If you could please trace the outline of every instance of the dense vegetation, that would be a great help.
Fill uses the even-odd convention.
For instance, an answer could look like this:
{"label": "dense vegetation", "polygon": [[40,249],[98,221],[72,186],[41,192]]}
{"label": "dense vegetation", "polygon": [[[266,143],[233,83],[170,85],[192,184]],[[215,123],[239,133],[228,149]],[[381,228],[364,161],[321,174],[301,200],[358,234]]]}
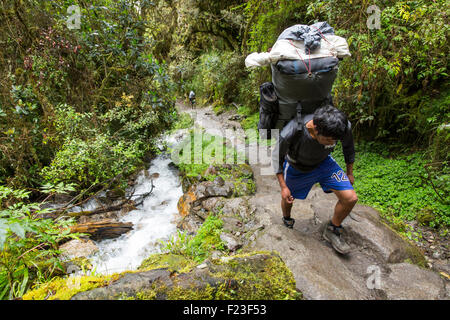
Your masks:
{"label": "dense vegetation", "polygon": [[[359,0],[268,1],[144,0],[62,0],[58,1],[6,0],[0,4],[0,231],[0,299],[19,297],[34,284],[46,281],[63,269],[58,260],[58,243],[77,236],[66,231],[73,221],[69,219],[43,220],[41,216],[53,210],[40,208],[42,204],[55,194],[67,193],[80,199],[104,188],[125,188],[128,177],[156,152],[154,139],[179,119],[174,107],[176,95],[183,98],[191,90],[196,91],[199,104],[212,103],[217,111],[236,107],[245,129],[255,128],[258,120],[258,88],[261,83],[271,79],[269,68],[246,70],[243,62],[248,53],[266,51],[272,46],[281,31],[292,25],[328,21],[337,33],[348,40],[352,57],[343,60],[333,91],[335,103],[349,115],[359,142],[357,161],[355,165],[356,187],[362,201],[381,209],[387,219],[407,233],[402,221],[416,220],[425,225],[446,230],[450,224],[449,211],[449,153],[448,22],[449,2],[444,0],[427,1]],[[197,238],[185,238],[183,243],[169,243],[173,248],[187,254],[194,248],[204,257],[212,244],[216,243],[220,222],[211,216]],[[371,30],[366,26],[368,5],[377,5],[381,10],[381,29]],[[68,29],[67,20],[74,14],[66,10],[72,5],[79,5],[81,16],[80,29]],[[205,170],[207,166],[184,166],[183,171]]]}
{"label": "dense vegetation", "polygon": [[79,29],[68,29],[66,25],[68,7],[72,1],[7,1],[2,4],[1,51],[2,93],[0,103],[0,125],[2,152],[0,156],[0,181],[16,188],[29,187],[35,188],[45,183],[74,183],[79,191],[100,184],[118,175],[133,172],[145,154],[152,150],[152,138],[169,126],[174,116],[174,101],[170,83],[163,66],[152,55],[151,44],[145,35],[148,21],[135,8],[136,1],[93,1],[88,5],[80,2],[82,21]]}
{"label": "dense vegetation", "polygon": [[[6,187],[0,187],[0,298],[20,297],[32,284],[44,281],[63,269],[57,258],[58,243],[69,238],[67,228],[73,221],[64,219],[46,220],[39,218],[52,210],[41,211],[39,206],[52,195],[66,191],[73,195],[87,195],[106,187],[125,186],[127,177],[143,164],[145,157],[154,153],[154,138],[170,126],[176,117],[172,87],[164,65],[153,57],[152,44],[145,34],[150,23],[144,10],[152,4],[148,1],[39,1],[35,0],[19,1],[3,1],[0,7],[1,31],[0,70],[1,74],[0,117],[0,183]],[[73,4],[79,4],[82,17],[79,29],[68,29],[67,22],[72,15],[67,9]]]}
{"label": "dense vegetation", "polygon": [[[271,80],[270,67],[246,70],[243,61],[248,53],[266,51],[273,45],[281,31],[295,23],[309,24],[319,21],[328,21],[335,29],[335,33],[348,39],[352,56],[341,61],[338,79],[333,87],[334,103],[349,115],[358,143],[369,142],[360,147],[356,173],[363,181],[357,185],[361,201],[389,212],[386,217],[397,222],[418,219],[424,224],[433,227],[448,227],[449,223],[449,129],[448,46],[447,1],[340,1],[254,1],[237,4],[232,1],[206,3],[202,1],[189,2],[191,15],[183,17],[189,26],[198,31],[193,33],[194,42],[184,46],[181,55],[179,50],[172,50],[170,69],[173,78],[179,80],[179,91],[184,94],[192,89],[199,94],[201,103],[213,103],[216,110],[238,107],[237,112],[245,117],[242,123],[244,128],[255,128],[258,120],[258,90],[260,83]],[[368,29],[367,24],[370,14],[366,11],[371,4],[380,7],[380,29]],[[220,31],[235,34],[237,42],[230,44]],[[179,2],[177,6],[185,8],[186,2]],[[179,35],[185,30],[180,27]]]}

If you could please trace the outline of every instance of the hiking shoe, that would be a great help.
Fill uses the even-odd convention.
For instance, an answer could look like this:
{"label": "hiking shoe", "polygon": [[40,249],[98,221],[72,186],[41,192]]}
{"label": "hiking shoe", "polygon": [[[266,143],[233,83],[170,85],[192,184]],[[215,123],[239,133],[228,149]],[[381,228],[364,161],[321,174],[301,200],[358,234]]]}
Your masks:
{"label": "hiking shoe", "polygon": [[350,252],[350,246],[344,241],[342,236],[343,228],[344,227],[336,227],[332,225],[329,223],[326,227],[323,232],[323,238],[329,242],[330,242],[333,248],[338,252],[342,254],[346,254]]}
{"label": "hiking shoe", "polygon": [[292,229],[295,222],[295,219],[291,218],[287,218],[283,217],[282,219],[285,226]]}

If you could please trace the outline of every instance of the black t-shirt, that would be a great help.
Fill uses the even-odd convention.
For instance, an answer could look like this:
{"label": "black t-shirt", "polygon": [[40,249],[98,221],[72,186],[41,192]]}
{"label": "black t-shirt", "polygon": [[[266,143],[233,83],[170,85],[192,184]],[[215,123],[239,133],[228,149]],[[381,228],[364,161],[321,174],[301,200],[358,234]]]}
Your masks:
{"label": "black t-shirt", "polygon": [[[313,119],[313,113],[303,116],[302,122],[303,130],[298,130],[298,123],[297,118],[292,119],[281,131],[276,145],[272,155],[272,161],[273,167],[276,173],[281,173],[283,170],[283,164],[285,157],[291,166],[302,172],[308,172],[318,167],[320,163],[326,159],[329,154],[333,151],[335,146],[331,147],[327,147],[321,144],[316,140],[312,138],[305,124]],[[350,123],[346,134],[342,140],[341,139],[345,161],[347,163],[354,163],[355,153],[353,137]]]}

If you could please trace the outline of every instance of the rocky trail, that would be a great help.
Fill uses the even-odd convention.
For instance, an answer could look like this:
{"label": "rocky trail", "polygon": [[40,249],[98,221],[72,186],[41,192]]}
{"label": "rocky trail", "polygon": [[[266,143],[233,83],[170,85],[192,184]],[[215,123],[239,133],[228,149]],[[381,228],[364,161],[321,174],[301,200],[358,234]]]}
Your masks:
{"label": "rocky trail", "polygon": [[[324,226],[331,217],[337,200],[334,194],[325,194],[320,187],[314,186],[306,200],[295,200],[291,214],[296,221],[293,229],[286,228],[282,222],[280,187],[270,164],[270,147],[260,149],[255,139],[249,139],[250,131],[244,131],[238,121],[240,116],[231,110],[217,115],[211,107],[191,109],[178,101],[177,106],[180,112],[188,113],[194,120],[194,129],[218,137],[226,137],[219,143],[246,153],[249,164],[211,164],[204,173],[193,179],[182,176],[181,181],[169,177],[168,173],[175,174],[173,158],[166,155],[158,161],[157,173],[165,178],[157,180],[156,190],[161,193],[148,201],[151,205],[143,216],[150,218],[152,229],[136,239],[126,229],[120,239],[125,242],[125,261],[134,260],[139,267],[115,274],[112,281],[102,277],[93,282],[92,278],[85,278],[91,285],[70,292],[69,298],[86,300],[99,299],[213,299],[285,299],[332,300],[423,299],[450,300],[449,262],[446,256],[431,266],[423,250],[400,235],[383,222],[378,212],[373,208],[358,204],[343,223],[346,230],[344,236],[353,250],[347,255],[338,254],[321,236]],[[148,256],[136,251],[148,250],[150,238],[157,238],[162,225],[168,230],[176,227],[191,235],[196,233],[211,213],[223,220],[220,236],[229,255],[219,250],[213,251],[209,258],[200,263],[195,263],[177,253],[164,253]],[[66,244],[66,250],[88,258],[97,249],[91,240],[75,240]],[[108,223],[118,222],[119,216],[129,216],[126,210],[120,213],[96,215],[79,220],[92,227],[108,218]],[[29,294],[28,299],[59,298],[50,285]],[[187,137],[190,128],[177,131],[171,141],[175,142]],[[119,226],[140,229],[139,220],[130,219]],[[141,184],[140,193],[148,192],[150,183]],[[210,174],[218,176],[212,181],[204,178]],[[105,252],[117,249],[106,246]],[[176,218],[169,223],[169,216]],[[255,160],[255,154],[263,155]],[[222,171],[228,173],[222,179]],[[70,291],[73,286],[66,285]],[[158,208],[163,210],[156,214]]]}
{"label": "rocky trail", "polygon": [[[346,230],[346,237],[353,249],[351,253],[345,256],[338,254],[320,235],[326,222],[331,217],[336,201],[334,194],[325,194],[320,188],[314,187],[305,201],[295,200],[291,216],[297,220],[293,229],[286,228],[281,221],[281,198],[278,182],[275,175],[260,174],[265,165],[250,163],[256,184],[256,194],[235,199],[221,199],[225,204],[223,212],[229,211],[228,220],[236,219],[239,214],[248,225],[251,219],[257,228],[244,238],[246,228],[235,228],[239,223],[226,222],[224,228],[245,251],[262,250],[277,251],[293,274],[296,282],[297,290],[301,291],[305,299],[450,299],[450,281],[436,271],[426,268],[426,260],[421,250],[402,237],[381,221],[378,211],[369,207],[357,204],[351,214],[343,223]],[[188,113],[195,119],[195,125],[214,135],[224,134],[226,130],[236,130],[238,137],[245,136],[233,111],[216,115],[211,107],[192,109],[178,103],[179,111]],[[214,211],[214,203],[211,207],[211,201],[203,201],[203,207]],[[244,142],[239,138],[234,142],[237,147],[243,147]],[[189,211],[191,216],[200,211],[198,207]],[[244,206],[247,213],[242,213]],[[250,144],[247,148],[255,147]]]}

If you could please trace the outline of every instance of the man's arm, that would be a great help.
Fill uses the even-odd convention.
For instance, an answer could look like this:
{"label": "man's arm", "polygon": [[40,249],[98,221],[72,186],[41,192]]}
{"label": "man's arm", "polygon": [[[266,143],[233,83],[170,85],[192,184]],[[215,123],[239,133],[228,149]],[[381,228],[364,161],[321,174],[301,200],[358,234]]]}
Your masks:
{"label": "man's arm", "polygon": [[294,199],[290,191],[285,182],[284,178],[283,173],[278,173],[276,174],[281,190],[281,195],[284,200],[288,203],[290,204],[293,203]]}
{"label": "man's arm", "polygon": [[346,164],[346,172],[351,184],[354,184],[353,168],[353,164],[355,160],[355,152],[353,135],[351,129],[351,124],[349,121],[349,125],[347,133],[343,140],[342,139],[342,144],[344,157]]}
{"label": "man's arm", "polygon": [[354,184],[353,167],[353,163],[347,163],[346,166],[346,173],[348,178],[352,185]]}
{"label": "man's arm", "polygon": [[295,134],[296,130],[296,121],[291,120],[280,132],[274,149],[272,153],[272,166],[274,171],[277,175],[283,172],[283,165],[286,155],[288,152],[291,141]]}
{"label": "man's arm", "polygon": [[298,121],[291,120],[281,131],[278,138],[277,143],[273,152],[272,160],[274,164],[274,170],[276,174],[281,190],[281,196],[287,203],[292,204],[294,200],[289,189],[286,184],[283,173],[283,164],[285,160],[286,155],[288,152],[292,139],[293,139],[297,129],[296,125]]}

